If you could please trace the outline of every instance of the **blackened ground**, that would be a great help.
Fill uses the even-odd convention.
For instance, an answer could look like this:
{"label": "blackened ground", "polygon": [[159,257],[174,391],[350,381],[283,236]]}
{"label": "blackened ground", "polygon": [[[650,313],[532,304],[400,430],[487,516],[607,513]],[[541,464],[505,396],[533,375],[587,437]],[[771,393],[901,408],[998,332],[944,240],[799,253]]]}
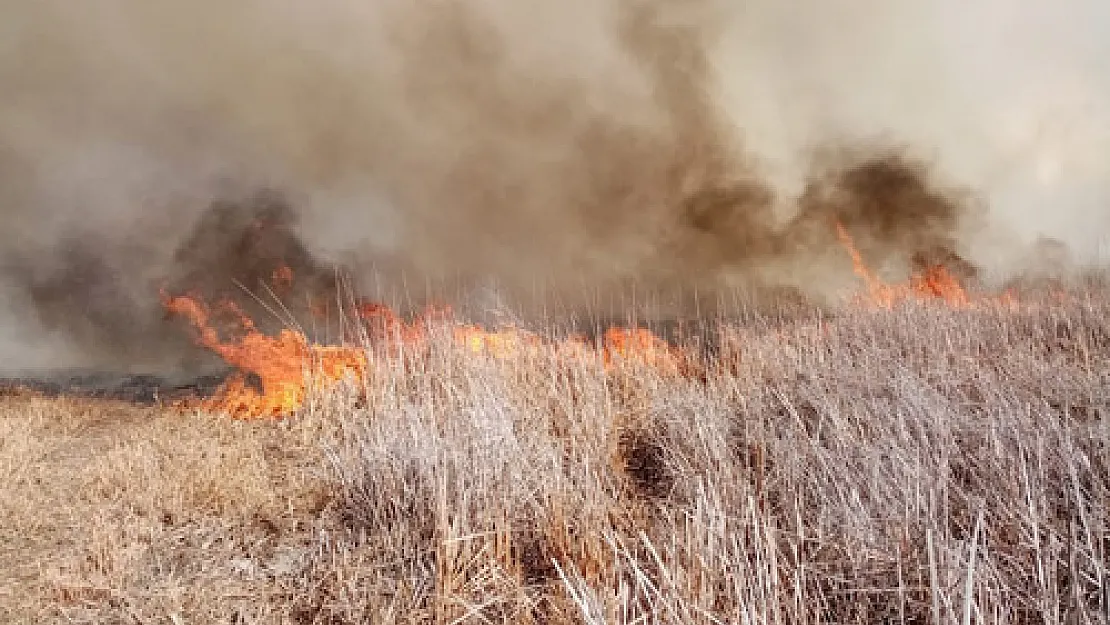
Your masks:
{"label": "blackened ground", "polygon": [[212,396],[227,377],[227,371],[186,379],[147,374],[130,374],[107,372],[88,372],[70,371],[36,376],[0,378],[0,397],[29,393],[52,397],[64,396],[78,398],[118,400],[141,405],[155,405],[183,400],[201,399]]}

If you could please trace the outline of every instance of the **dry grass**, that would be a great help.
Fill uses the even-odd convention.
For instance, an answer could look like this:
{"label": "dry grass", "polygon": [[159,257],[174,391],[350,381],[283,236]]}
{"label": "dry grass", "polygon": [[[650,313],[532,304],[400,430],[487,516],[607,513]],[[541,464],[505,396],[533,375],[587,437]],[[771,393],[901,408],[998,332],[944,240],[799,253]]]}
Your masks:
{"label": "dry grass", "polygon": [[916,304],[889,311],[857,310],[780,325],[757,319],[729,330],[712,365],[699,375],[674,376],[633,364],[614,372],[544,356],[507,363],[467,355],[445,345],[376,372],[359,391],[318,396],[303,414],[280,423],[242,423],[211,416],[162,414],[130,407],[13,397],[0,404],[0,618],[3,622],[146,623],[1107,623],[1110,609],[1110,293],[1100,287],[1022,308],[963,310]]}

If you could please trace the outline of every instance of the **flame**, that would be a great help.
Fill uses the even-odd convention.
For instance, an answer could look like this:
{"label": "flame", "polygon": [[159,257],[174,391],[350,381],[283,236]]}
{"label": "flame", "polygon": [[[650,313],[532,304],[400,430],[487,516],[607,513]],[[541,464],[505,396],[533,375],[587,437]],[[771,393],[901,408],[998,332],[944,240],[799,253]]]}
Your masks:
{"label": "flame", "polygon": [[836,228],[838,238],[851,257],[854,271],[866,284],[870,300],[879,305],[888,307],[893,305],[899,296],[898,289],[886,284],[873,273],[867,265],[848,231],[838,221]]}
{"label": "flame", "polygon": [[915,273],[906,284],[889,284],[880,279],[867,265],[852,238],[842,224],[836,223],[836,230],[839,240],[851,257],[854,271],[865,283],[869,302],[882,307],[889,308],[900,302],[915,299],[921,300],[938,299],[958,308],[971,304],[971,299],[962,285],[943,265],[934,265],[919,273]]}
{"label": "flame", "polygon": [[[213,324],[213,311],[198,298],[186,295],[170,296],[163,294],[163,304],[166,310],[187,319],[197,333],[197,342],[215,353],[238,370],[213,397],[201,403],[203,408],[218,411],[225,411],[237,417],[277,416],[292,413],[302,405],[306,396],[306,374],[310,367],[324,384],[335,384],[350,375],[359,376],[366,370],[368,363],[365,350],[338,346],[325,346],[309,342],[303,333],[290,329],[282,329],[277,336],[271,337],[259,331],[252,320],[233,302],[221,302],[218,312],[230,313],[240,334],[238,338],[222,339]],[[257,390],[248,384],[247,373],[258,376],[261,388]]]}
{"label": "flame", "polygon": [[[251,318],[234,303],[226,301],[211,307],[193,295],[162,295],[165,310],[188,320],[196,333],[196,342],[213,352],[238,371],[200,407],[244,418],[288,415],[305,405],[308,379],[318,380],[325,389],[349,378],[359,379],[387,360],[408,353],[423,353],[435,336],[444,336],[466,355],[508,362],[547,354],[564,362],[598,366],[608,371],[630,367],[647,367],[664,374],[684,372],[687,354],[646,328],[614,327],[605,331],[597,343],[577,335],[551,341],[526,330],[511,327],[494,330],[454,322],[451,308],[430,308],[408,323],[389,307],[376,302],[355,300],[352,316],[361,320],[363,347],[318,344],[309,340],[304,333],[286,327],[274,337],[261,332]],[[885,283],[869,268],[847,230],[838,222],[836,234],[851,257],[855,273],[866,283],[868,303],[888,308],[908,299],[937,299],[959,307],[972,301],[960,282],[944,266],[935,266],[912,276],[906,284]],[[283,265],[272,274],[275,287],[289,288],[293,279],[293,271]],[[224,339],[216,328],[222,317],[233,326],[233,336]],[[324,315],[328,311],[316,305],[313,314]],[[249,384],[251,375],[257,378],[259,385]]]}
{"label": "flame", "polygon": [[287,265],[282,264],[274,270],[271,277],[271,281],[275,289],[279,292],[287,292],[291,287],[293,282],[294,276],[293,270]]}
{"label": "flame", "polygon": [[490,331],[474,326],[459,326],[452,328],[453,340],[467,351],[474,354],[483,354],[502,359],[538,354],[543,342],[539,336],[524,330],[514,329],[509,329]]}
{"label": "flame", "polygon": [[[187,319],[196,333],[196,342],[218,355],[237,370],[212,398],[200,402],[201,408],[242,418],[275,417],[295,413],[307,399],[307,379],[318,380],[325,389],[349,378],[359,378],[372,370],[379,356],[384,360],[406,353],[422,353],[441,327],[450,341],[467,355],[509,362],[546,353],[565,362],[599,366],[607,370],[624,366],[647,366],[666,372],[678,371],[679,350],[645,328],[611,328],[604,333],[597,347],[580,335],[549,341],[536,334],[516,327],[493,330],[453,322],[450,308],[431,308],[408,324],[388,306],[370,302],[356,302],[355,312],[365,325],[369,348],[317,344],[309,340],[302,332],[287,328],[272,336],[260,332],[251,318],[234,303],[226,301],[211,307],[194,295],[162,295],[164,308],[170,313]],[[233,328],[233,338],[223,338],[215,325],[226,318]],[[248,383],[250,375],[258,378],[260,389]]]}
{"label": "flame", "polygon": [[915,294],[939,298],[950,304],[957,306],[965,306],[969,304],[970,300],[967,293],[956,278],[943,266],[938,265],[927,268],[923,273],[912,275],[911,286]]}
{"label": "flame", "polygon": [[674,369],[678,363],[678,350],[649,330],[641,328],[610,328],[603,335],[603,358],[606,365],[611,366],[620,362],[633,362],[661,369]]}

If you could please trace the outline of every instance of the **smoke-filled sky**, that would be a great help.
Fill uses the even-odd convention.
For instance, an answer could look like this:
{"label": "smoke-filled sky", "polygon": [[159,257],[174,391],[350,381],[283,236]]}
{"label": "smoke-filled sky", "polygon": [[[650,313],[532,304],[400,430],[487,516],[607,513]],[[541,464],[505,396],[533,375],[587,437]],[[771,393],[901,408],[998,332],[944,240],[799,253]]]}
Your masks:
{"label": "smoke-filled sky", "polygon": [[832,218],[845,222],[876,261],[942,249],[994,270],[1011,269],[1037,235],[1056,236],[1081,256],[1106,248],[1110,186],[1110,5],[1101,0],[866,1],[862,0],[463,0],[417,3],[410,0],[156,0],[0,0],[0,205],[5,223],[0,243],[0,369],[111,361],[131,364],[145,359],[159,323],[157,287],[183,276],[242,277],[227,231],[235,223],[212,218],[212,203],[251,203],[258,192],[280,195],[296,217],[294,231],[316,263],[343,262],[359,281],[495,283],[506,293],[556,297],[572,308],[612,285],[713,292],[752,279],[822,293],[832,281]]}

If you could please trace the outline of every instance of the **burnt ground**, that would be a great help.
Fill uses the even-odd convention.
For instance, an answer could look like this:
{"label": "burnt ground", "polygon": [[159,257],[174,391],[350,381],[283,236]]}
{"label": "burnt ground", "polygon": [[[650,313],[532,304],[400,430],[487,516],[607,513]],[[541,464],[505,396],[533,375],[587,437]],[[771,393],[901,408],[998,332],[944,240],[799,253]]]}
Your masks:
{"label": "burnt ground", "polygon": [[0,397],[25,394],[33,394],[51,398],[64,396],[75,398],[117,400],[139,405],[152,406],[179,401],[211,397],[228,376],[228,371],[208,374],[190,378],[175,377],[152,374],[82,371],[60,371],[46,374],[22,376],[0,377]]}

